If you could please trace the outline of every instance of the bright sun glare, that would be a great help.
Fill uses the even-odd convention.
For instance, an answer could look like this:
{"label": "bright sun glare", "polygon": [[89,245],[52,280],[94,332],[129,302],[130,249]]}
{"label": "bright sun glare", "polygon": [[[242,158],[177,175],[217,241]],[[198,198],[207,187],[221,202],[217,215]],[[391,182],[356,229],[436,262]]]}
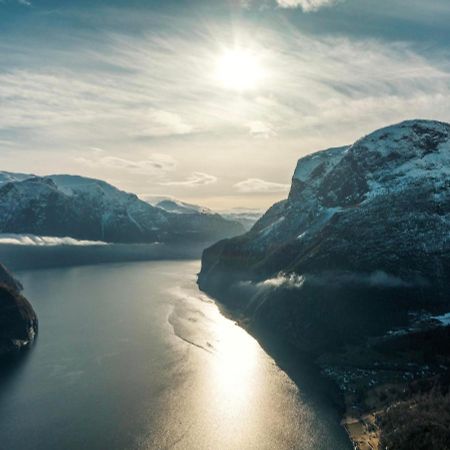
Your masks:
{"label": "bright sun glare", "polygon": [[257,56],[249,50],[240,49],[226,50],[218,61],[216,74],[219,81],[226,88],[241,91],[256,89],[260,84],[264,77],[264,71]]}

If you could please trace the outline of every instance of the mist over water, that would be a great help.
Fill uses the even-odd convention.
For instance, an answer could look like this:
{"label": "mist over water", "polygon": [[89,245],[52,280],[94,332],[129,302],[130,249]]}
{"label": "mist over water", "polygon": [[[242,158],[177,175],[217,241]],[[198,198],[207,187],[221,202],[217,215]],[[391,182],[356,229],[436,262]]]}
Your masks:
{"label": "mist over water", "polygon": [[345,434],[339,425],[337,414],[311,390],[297,387],[247,332],[222,315],[213,301],[198,290],[195,282],[199,261],[150,261],[40,270],[25,270],[17,273],[25,288],[25,295],[32,301],[40,320],[40,333],[37,343],[20,364],[4,371],[0,381],[0,440],[2,448],[13,450],[94,449],[291,449],[337,450],[350,448]]}
{"label": "mist over water", "polygon": [[[86,241],[79,241],[68,238],[40,238],[33,236],[34,240],[38,240],[38,244],[28,244],[29,239],[22,237],[21,244],[9,242],[5,236],[0,234],[0,262],[15,271],[19,270],[39,268],[39,269],[66,266],[90,265],[117,262],[163,260],[191,260],[200,258],[203,250],[209,243],[177,244],[164,244],[160,243],[140,244],[131,244],[109,243]],[[61,245],[61,240],[66,243]]]}

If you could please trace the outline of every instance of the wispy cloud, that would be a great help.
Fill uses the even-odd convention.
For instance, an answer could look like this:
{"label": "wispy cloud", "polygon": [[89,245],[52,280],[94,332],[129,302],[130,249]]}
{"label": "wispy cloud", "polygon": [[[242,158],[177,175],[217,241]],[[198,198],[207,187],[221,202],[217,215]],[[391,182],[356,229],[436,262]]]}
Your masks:
{"label": "wispy cloud", "polygon": [[266,286],[276,288],[284,287],[294,289],[298,289],[302,287],[305,281],[303,276],[293,273],[288,274],[281,272],[271,279],[267,279],[262,282],[258,283],[257,286]]}
{"label": "wispy cloud", "polygon": [[140,132],[141,136],[157,137],[179,135],[188,134],[193,131],[193,127],[182,119],[178,114],[162,110],[158,110],[149,110],[147,115],[148,121]]}
{"label": "wispy cloud", "polygon": [[[405,119],[419,117],[450,121],[450,61],[448,48],[425,44],[307,33],[296,27],[274,21],[256,25],[242,21],[232,30],[221,22],[204,20],[204,28],[190,18],[145,17],[139,18],[159,23],[136,34],[114,31],[88,32],[81,26],[59,40],[40,37],[0,40],[0,136],[2,150],[0,160],[1,166],[22,171],[53,172],[62,170],[55,161],[72,162],[63,168],[102,178],[106,169],[113,173],[110,180],[128,190],[172,195],[183,198],[184,187],[210,185],[210,197],[216,199],[228,194],[231,185],[237,199],[246,198],[245,194],[258,192],[272,199],[288,190],[287,184],[271,183],[265,179],[288,180],[297,158],[308,152],[335,145],[345,144],[378,127]],[[215,67],[223,49],[233,45],[237,40],[251,47],[265,71],[264,82],[252,92],[234,93],[222,88],[215,75]],[[173,173],[174,161],[155,161],[152,155],[167,153],[176,157],[176,180]],[[292,2],[286,5],[313,9],[317,2]],[[33,163],[24,157],[19,167],[17,152],[33,152]],[[136,19],[125,14],[119,18],[124,29]],[[94,154],[88,148],[94,145],[109,150],[103,154]],[[148,177],[144,174],[172,174],[170,180]],[[119,182],[127,177],[125,185]]]}
{"label": "wispy cloud", "polygon": [[[367,286],[379,288],[411,288],[427,286],[427,280],[420,277],[416,277],[406,280],[385,272],[379,271],[368,273],[330,271],[317,274],[307,274],[285,273],[281,272],[270,278],[260,282],[256,283],[249,281],[243,281],[234,285],[233,288],[246,293],[251,297],[272,290],[285,289],[289,290],[294,289],[301,289],[306,283],[311,286],[326,286],[330,287],[355,286]],[[252,301],[257,300],[255,296]]]}
{"label": "wispy cloud", "polygon": [[28,0],[0,0],[0,6],[1,4],[16,3],[25,6],[32,6],[32,2]]}
{"label": "wispy cloud", "polygon": [[276,135],[277,134],[273,127],[269,124],[261,121],[252,121],[247,124],[250,134],[255,137],[267,139]]}
{"label": "wispy cloud", "polygon": [[216,183],[218,180],[218,178],[212,175],[201,172],[195,172],[186,179],[187,180],[161,182],[160,184],[164,186],[178,186],[195,187],[208,185]]}
{"label": "wispy cloud", "polygon": [[150,175],[164,175],[168,172],[175,170],[177,163],[175,159],[169,155],[163,154],[152,154],[147,159],[141,160],[133,160],[115,156],[107,155],[102,149],[94,148],[91,157],[79,157],[75,158],[77,162],[93,167],[97,167],[101,166],[105,168],[124,170],[130,171],[136,173]]}
{"label": "wispy cloud", "polygon": [[[444,53],[426,56],[406,43],[384,43],[373,40],[354,41],[341,37],[314,38],[293,29],[280,34],[267,32],[254,39],[256,50],[268,72],[266,83],[256,92],[237,99],[218,85],[213,75],[214,64],[220,51],[214,39],[226,41],[226,37],[197,35],[189,40],[182,35],[155,36],[151,34],[139,39],[121,35],[112,35],[108,43],[97,42],[98,51],[81,48],[77,50],[77,64],[71,64],[69,55],[59,50],[44,49],[36,59],[35,50],[22,47],[18,44],[3,45],[0,50],[13,59],[15,54],[27,57],[28,67],[11,64],[8,71],[0,72],[0,129],[25,129],[51,141],[59,140],[65,143],[98,140],[108,140],[116,143],[124,140],[210,133],[214,134],[241,130],[246,123],[252,135],[266,137],[293,129],[302,136],[310,129],[323,124],[339,129],[346,123],[351,124],[357,118],[380,123],[404,118],[406,110],[410,116],[436,116],[441,119],[446,113],[450,92],[448,59]],[[50,62],[44,67],[39,63],[42,58]]]}
{"label": "wispy cloud", "polygon": [[316,11],[321,8],[327,6],[331,6],[343,0],[277,0],[278,6],[285,8],[296,8],[298,7],[302,9],[306,12]]}
{"label": "wispy cloud", "polygon": [[237,190],[242,193],[269,193],[286,192],[290,189],[290,185],[266,181],[261,179],[255,178],[251,178],[237,183],[232,186]]}

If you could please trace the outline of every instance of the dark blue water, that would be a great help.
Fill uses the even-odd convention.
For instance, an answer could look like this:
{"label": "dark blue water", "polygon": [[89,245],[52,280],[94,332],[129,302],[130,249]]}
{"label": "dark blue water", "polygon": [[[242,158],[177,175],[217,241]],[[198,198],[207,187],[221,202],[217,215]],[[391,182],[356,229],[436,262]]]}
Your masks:
{"label": "dark blue water", "polygon": [[20,364],[3,374],[0,380],[0,448],[5,450],[134,449],[290,449],[338,450],[350,448],[335,412],[307,391],[299,389],[245,331],[221,315],[214,303],[197,289],[195,281],[200,262],[160,261],[23,271],[18,274],[25,287],[25,295],[32,301],[40,320],[40,335],[33,349]]}

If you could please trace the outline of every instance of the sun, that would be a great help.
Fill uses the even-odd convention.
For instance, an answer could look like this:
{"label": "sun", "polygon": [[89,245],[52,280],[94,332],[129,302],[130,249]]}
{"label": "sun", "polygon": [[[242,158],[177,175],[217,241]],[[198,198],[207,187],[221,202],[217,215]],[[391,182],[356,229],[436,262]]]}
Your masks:
{"label": "sun", "polygon": [[239,91],[253,90],[259,87],[265,75],[263,68],[257,55],[249,50],[243,49],[232,49],[225,51],[217,61],[216,76],[218,80],[224,88]]}

